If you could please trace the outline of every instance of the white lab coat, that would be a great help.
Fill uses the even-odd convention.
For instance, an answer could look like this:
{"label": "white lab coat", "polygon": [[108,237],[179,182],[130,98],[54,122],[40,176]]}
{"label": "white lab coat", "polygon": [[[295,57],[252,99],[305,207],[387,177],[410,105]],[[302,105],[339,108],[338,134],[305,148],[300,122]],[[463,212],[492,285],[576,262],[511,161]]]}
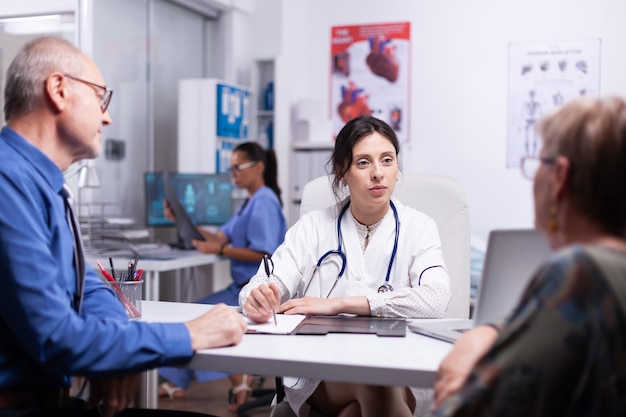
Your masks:
{"label": "white lab coat", "polygon": [[[350,210],[346,211],[341,221],[342,247],[347,259],[345,272],[329,296],[334,297],[365,295],[369,302],[372,316],[379,314],[384,317],[408,317],[436,318],[444,315],[451,296],[449,278],[442,255],[440,238],[435,222],[425,214],[404,205],[394,198],[400,224],[397,253],[393,263],[389,282],[394,288],[393,292],[378,293],[378,288],[384,283],[393,249],[396,226],[394,214],[390,209],[370,239],[364,253],[361,248],[356,225]],[[322,210],[310,212],[304,215],[288,231],[283,242],[272,255],[274,267],[272,280],[278,283],[284,301],[297,296],[326,297],[336,279],[342,260],[338,254],[328,256],[313,276],[313,271],[320,257],[330,250],[338,250],[337,219],[345,201],[338,205]],[[301,415],[308,415],[307,407],[301,408],[320,382],[303,378],[285,378],[286,397],[292,408]],[[267,281],[262,264],[257,273],[240,293],[239,299],[242,306],[252,289]]]}

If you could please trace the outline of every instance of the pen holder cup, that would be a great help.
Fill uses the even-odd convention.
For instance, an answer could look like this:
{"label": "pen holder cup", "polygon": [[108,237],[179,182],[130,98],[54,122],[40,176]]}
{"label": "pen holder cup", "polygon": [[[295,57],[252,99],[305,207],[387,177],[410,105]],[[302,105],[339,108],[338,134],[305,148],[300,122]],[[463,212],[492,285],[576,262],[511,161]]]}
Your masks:
{"label": "pen holder cup", "polygon": [[116,282],[108,281],[106,282],[113,291],[118,299],[122,304],[130,320],[139,319],[141,316],[141,305],[143,285],[143,280],[139,280],[137,281],[114,281]]}

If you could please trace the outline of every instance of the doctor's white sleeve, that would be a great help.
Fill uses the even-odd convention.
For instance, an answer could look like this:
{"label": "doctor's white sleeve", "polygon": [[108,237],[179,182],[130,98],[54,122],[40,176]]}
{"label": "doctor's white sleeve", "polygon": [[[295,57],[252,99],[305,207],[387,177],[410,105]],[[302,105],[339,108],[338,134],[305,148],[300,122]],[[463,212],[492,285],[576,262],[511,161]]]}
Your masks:
{"label": "doctor's white sleeve", "polygon": [[405,239],[404,244],[410,244],[413,258],[408,271],[409,285],[401,288],[397,288],[392,292],[368,294],[367,296],[372,316],[418,318],[439,318],[444,317],[451,297],[450,280],[442,254],[438,229],[434,221],[429,218],[425,222],[423,218],[413,226],[419,229],[419,233],[411,233],[411,236],[421,236],[419,240],[413,237],[410,242]]}

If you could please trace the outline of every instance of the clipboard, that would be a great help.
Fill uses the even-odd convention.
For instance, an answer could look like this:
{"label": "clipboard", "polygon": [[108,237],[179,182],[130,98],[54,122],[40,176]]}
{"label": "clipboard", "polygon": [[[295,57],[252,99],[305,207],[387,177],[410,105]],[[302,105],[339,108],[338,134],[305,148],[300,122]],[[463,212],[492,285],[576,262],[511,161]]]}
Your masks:
{"label": "clipboard", "polygon": [[382,337],[405,337],[407,324],[406,319],[402,318],[385,318],[354,316],[322,316],[316,315],[307,317],[297,329],[296,334],[301,335],[325,335],[329,333],[346,333],[369,334],[375,334]]}

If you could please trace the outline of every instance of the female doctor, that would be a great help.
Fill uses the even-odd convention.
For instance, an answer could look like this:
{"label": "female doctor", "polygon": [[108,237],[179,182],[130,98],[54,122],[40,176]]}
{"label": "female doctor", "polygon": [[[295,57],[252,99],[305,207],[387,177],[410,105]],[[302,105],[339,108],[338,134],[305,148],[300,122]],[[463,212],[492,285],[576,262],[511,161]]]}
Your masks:
{"label": "female doctor", "polygon": [[[287,233],[284,241],[272,255],[273,271],[268,279],[263,266],[239,294],[239,301],[246,315],[257,322],[264,322],[271,318],[275,308],[277,313],[333,315],[347,313],[365,316],[438,318],[444,315],[451,295],[448,274],[443,260],[437,226],[434,221],[423,213],[404,205],[392,196],[399,172],[398,156],[399,146],[395,133],[385,122],[370,116],[361,116],[348,122],[338,134],[330,162],[334,175],[333,190],[338,201],[349,190],[349,196],[329,208],[305,214]],[[415,397],[407,387],[387,387],[292,378],[285,378],[286,398],[293,410],[300,416],[307,416],[312,408],[329,416],[412,416],[416,405]]]}

